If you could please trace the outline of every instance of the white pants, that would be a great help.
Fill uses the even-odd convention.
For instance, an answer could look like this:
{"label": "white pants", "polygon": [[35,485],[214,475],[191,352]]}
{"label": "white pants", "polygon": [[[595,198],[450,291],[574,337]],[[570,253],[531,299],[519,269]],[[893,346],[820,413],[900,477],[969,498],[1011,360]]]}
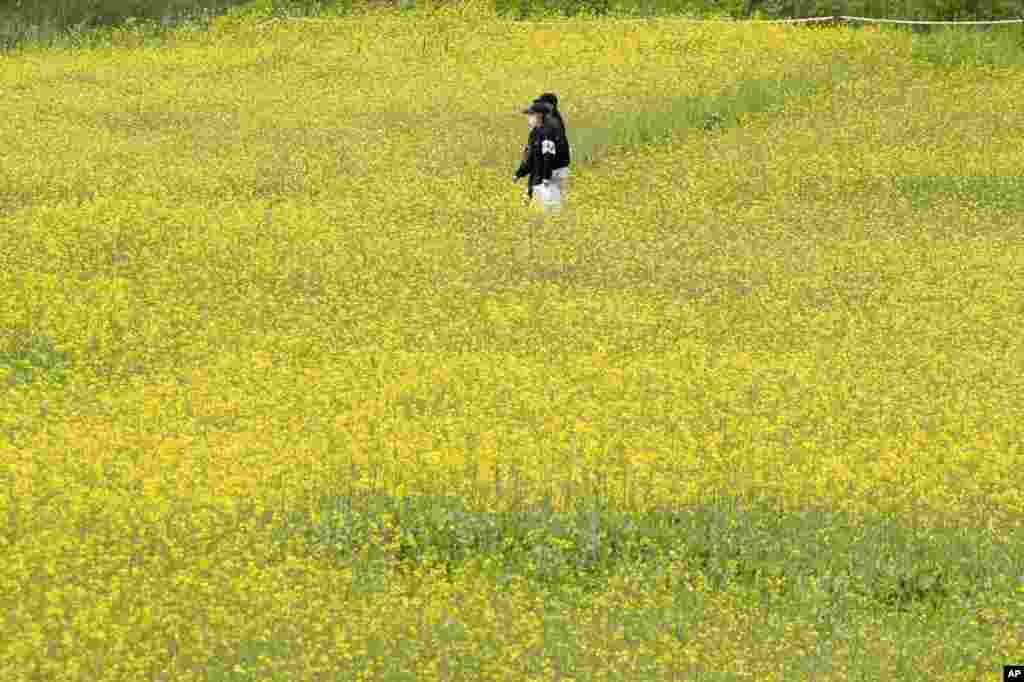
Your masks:
{"label": "white pants", "polygon": [[562,205],[562,199],[561,192],[557,183],[553,180],[547,185],[542,184],[533,186],[533,202],[534,206],[545,212],[550,211],[556,212],[560,210]]}

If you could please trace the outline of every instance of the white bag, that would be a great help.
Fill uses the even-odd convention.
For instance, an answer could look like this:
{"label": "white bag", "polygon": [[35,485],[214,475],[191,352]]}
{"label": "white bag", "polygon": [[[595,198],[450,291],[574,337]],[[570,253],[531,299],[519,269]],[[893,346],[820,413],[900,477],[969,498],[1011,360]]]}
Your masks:
{"label": "white bag", "polygon": [[561,201],[564,203],[567,197],[568,188],[569,170],[568,166],[553,170],[551,183],[557,186],[560,193]]}
{"label": "white bag", "polygon": [[542,184],[533,186],[534,200],[538,203],[541,208],[548,210],[558,210],[561,206],[561,195],[557,185],[552,183],[546,185]]}

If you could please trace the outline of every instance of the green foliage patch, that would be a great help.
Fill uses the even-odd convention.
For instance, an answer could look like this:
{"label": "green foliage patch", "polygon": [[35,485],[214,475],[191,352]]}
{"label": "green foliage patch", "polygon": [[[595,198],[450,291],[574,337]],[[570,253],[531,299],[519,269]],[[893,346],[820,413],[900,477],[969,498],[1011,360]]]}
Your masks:
{"label": "green foliage patch", "polygon": [[[340,561],[351,560],[367,549],[374,561],[384,558],[401,566],[423,563],[443,566],[450,577],[470,560],[492,559],[501,572],[524,575],[553,591],[573,586],[597,591],[609,576],[622,571],[655,571],[672,562],[704,575],[716,589],[762,589],[770,578],[785,578],[784,596],[799,599],[810,592],[827,601],[901,611],[919,607],[952,610],[1013,576],[1024,576],[1024,533],[1018,530],[1007,542],[975,529],[911,527],[894,517],[857,518],[823,508],[784,513],[771,501],[760,499],[746,501],[723,498],[690,508],[631,513],[607,510],[593,500],[568,513],[539,509],[498,512],[471,511],[460,497],[393,497],[378,493],[361,499],[343,496],[324,497],[316,511],[321,521],[314,524],[312,511],[291,513],[275,532],[281,542],[298,533],[308,544],[325,549]],[[376,532],[397,537],[397,550],[387,555],[371,542]]]}
{"label": "green foliage patch", "polygon": [[1024,176],[908,176],[895,178],[896,189],[908,198],[915,207],[921,208],[945,202],[955,202],[972,204],[980,208],[1017,209],[1024,207]]}
{"label": "green foliage patch", "polygon": [[[607,148],[614,146],[656,144],[686,131],[712,132],[742,125],[744,115],[761,113],[778,112],[789,98],[811,95],[820,87],[820,82],[808,79],[790,78],[772,79],[754,78],[739,80],[720,94],[703,96],[677,96],[646,106],[637,106],[617,112],[610,116],[606,125],[599,127],[573,127],[572,138],[574,159],[586,163],[602,156]],[[836,79],[844,78],[848,69],[840,63],[833,74]]]}
{"label": "green foliage patch", "polygon": [[5,330],[0,334],[0,369],[8,369],[6,385],[16,385],[44,379],[63,383],[70,368],[70,356],[66,353],[59,351],[50,337],[21,328]]}

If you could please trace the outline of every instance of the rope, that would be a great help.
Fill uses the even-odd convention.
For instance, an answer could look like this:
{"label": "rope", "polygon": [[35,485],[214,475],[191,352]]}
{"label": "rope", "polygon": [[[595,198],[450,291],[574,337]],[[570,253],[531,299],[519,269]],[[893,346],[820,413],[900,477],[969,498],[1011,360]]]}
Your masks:
{"label": "rope", "polygon": [[[975,25],[1005,24],[1014,23],[1024,23],[1024,19],[980,21],[922,21],[858,17],[843,15],[828,16],[792,19],[767,20],[739,18],[735,19],[695,19],[677,18],[672,16],[635,18],[627,17],[615,17],[615,23],[644,22],[655,21],[665,19],[670,21],[686,23],[728,23],[732,24],[745,23],[773,24],[778,23],[838,22],[845,21],[854,21],[888,23],[911,24]],[[531,24],[564,23],[561,21],[527,21]]]}
{"label": "rope", "polygon": [[851,20],[856,21],[871,21],[889,23],[916,24],[922,24],[985,25],[996,24],[1019,23],[1024,23],[1024,19],[1003,20],[981,21],[915,21],[888,19],[881,19],[847,16],[838,16],[837,19]]}
{"label": "rope", "polygon": [[[735,19],[695,19],[677,18],[672,16],[635,18],[621,17],[615,17],[615,23],[647,22],[665,19],[672,21],[687,23],[758,23],[762,24],[773,23],[795,23],[852,21],[905,24],[938,25],[984,25],[1024,23],[1024,19],[997,20],[985,21],[942,21],[886,19],[859,17],[843,15],[789,19],[764,20],[739,18]],[[316,22],[328,20],[333,17],[269,17],[257,23],[260,27],[279,21],[307,21]],[[564,21],[528,21],[529,24],[560,24]]]}

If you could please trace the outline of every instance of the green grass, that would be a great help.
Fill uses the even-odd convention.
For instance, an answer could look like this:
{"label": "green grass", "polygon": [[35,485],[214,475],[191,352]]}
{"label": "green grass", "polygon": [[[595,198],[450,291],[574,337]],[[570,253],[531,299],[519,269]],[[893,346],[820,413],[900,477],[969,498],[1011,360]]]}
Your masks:
{"label": "green grass", "polygon": [[326,549],[342,561],[352,560],[367,548],[372,528],[385,528],[384,518],[394,518],[399,547],[388,561],[439,564],[451,575],[472,559],[487,561],[502,574],[523,574],[551,589],[600,589],[606,576],[623,571],[655,571],[674,561],[709,578],[716,589],[763,589],[762,597],[770,599],[768,578],[785,578],[787,586],[774,597],[796,600],[819,588],[826,603],[837,600],[846,608],[893,611],[929,608],[955,613],[990,590],[1013,589],[1024,564],[1012,553],[1024,540],[1019,531],[1002,540],[986,531],[957,528],[917,528],[904,526],[896,518],[879,515],[857,518],[825,509],[781,510],[765,500],[746,501],[727,499],[691,508],[641,512],[617,512],[601,507],[600,497],[578,499],[575,513],[554,512],[550,507],[527,511],[494,512],[469,510],[461,498],[395,498],[378,494],[361,498],[334,496],[323,499],[317,509],[320,522],[311,522],[312,512],[296,513],[279,530],[281,540],[298,531],[312,547]]}
{"label": "green grass", "polygon": [[1024,64],[1024,23],[993,26],[989,31],[984,32],[956,27],[946,26],[914,41],[913,57],[925,63],[946,66],[971,65],[986,65],[1007,66]]}
{"label": "green grass", "polygon": [[[449,579],[464,571],[490,570],[498,585],[519,574],[544,593],[544,602],[559,605],[545,631],[545,648],[566,671],[574,668],[570,653],[582,647],[572,610],[586,608],[612,575],[627,575],[653,584],[668,574],[701,575],[713,589],[743,595],[776,617],[755,625],[766,640],[783,639],[794,622],[813,626],[823,639],[820,648],[786,661],[786,680],[831,669],[839,640],[854,649],[871,645],[871,634],[864,626],[884,624],[886,635],[899,644],[900,661],[922,660],[934,649],[929,637],[948,631],[943,670],[970,670],[992,666],[982,653],[985,639],[1010,623],[996,618],[966,637],[962,626],[998,594],[1009,595],[1024,582],[1024,567],[1019,550],[1024,544],[1020,529],[1001,538],[982,528],[907,525],[905,518],[883,515],[855,517],[823,507],[784,511],[767,499],[722,499],[685,508],[630,513],[607,509],[600,496],[576,498],[577,509],[567,514],[544,506],[505,512],[472,511],[461,498],[420,497],[399,499],[382,494],[324,497],[316,509],[320,522],[311,521],[312,512],[294,513],[274,531],[279,542],[298,532],[310,551],[322,551],[342,566],[360,565],[365,591],[383,590],[389,576],[420,566],[440,567]],[[671,609],[624,609],[610,616],[640,639],[678,631],[680,638],[702,628],[702,599],[679,582]],[[393,643],[379,641],[377,652],[340,666],[333,680],[349,680],[374,660],[390,661],[378,679],[406,679]],[[636,671],[630,679],[738,679],[733,671],[691,670],[685,678],[673,678],[653,666]],[[853,657],[845,679],[872,680],[882,673],[877,660]],[[372,531],[390,530],[390,552],[371,544]],[[464,675],[481,668],[472,655],[458,659]],[[420,637],[443,641],[454,636],[441,627]],[[911,679],[918,672],[905,663],[898,679]],[[1010,597],[1005,606],[1016,612]]]}
{"label": "green grass", "polygon": [[1018,176],[916,176],[896,178],[896,189],[909,198],[915,208],[924,208],[946,200],[984,208],[1019,210],[1024,207],[1024,175]]}
{"label": "green grass", "polygon": [[60,382],[69,369],[69,356],[56,349],[53,340],[44,335],[37,334],[28,329],[5,329],[0,341],[0,369],[7,369],[7,385],[11,386],[36,381],[54,380]]}
{"label": "green grass", "polygon": [[[822,86],[821,80],[782,78],[777,80],[761,79],[740,80],[731,84],[724,92],[711,96],[681,96],[658,102],[641,102],[631,103],[611,116],[598,128],[575,127],[572,132],[573,154],[582,163],[594,161],[607,152],[608,147],[654,144],[691,131],[707,132],[738,126],[744,115],[778,112],[787,98],[811,95]],[[833,70],[831,84],[845,78],[846,65],[839,61]]]}

